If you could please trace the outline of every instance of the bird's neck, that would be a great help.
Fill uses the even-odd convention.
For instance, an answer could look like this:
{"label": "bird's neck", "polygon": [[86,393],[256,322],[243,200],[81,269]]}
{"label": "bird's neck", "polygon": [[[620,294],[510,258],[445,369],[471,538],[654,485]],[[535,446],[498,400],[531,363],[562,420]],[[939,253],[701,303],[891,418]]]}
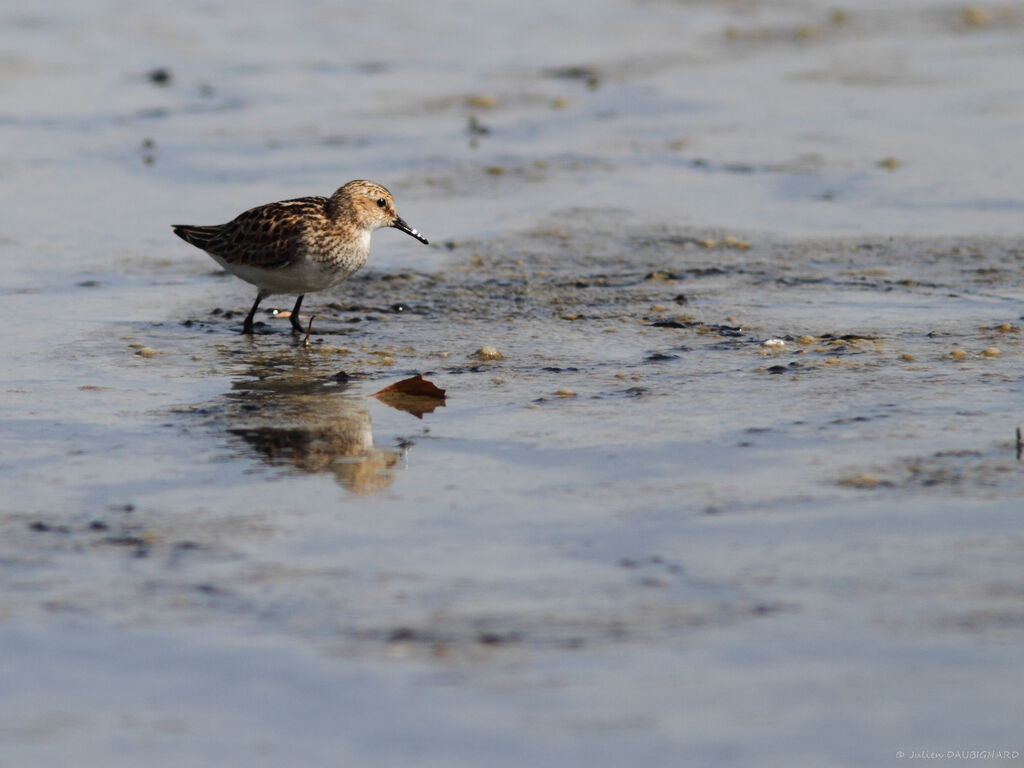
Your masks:
{"label": "bird's neck", "polygon": [[350,217],[352,213],[351,201],[336,195],[328,198],[324,210],[326,215],[332,222],[337,223],[346,218]]}

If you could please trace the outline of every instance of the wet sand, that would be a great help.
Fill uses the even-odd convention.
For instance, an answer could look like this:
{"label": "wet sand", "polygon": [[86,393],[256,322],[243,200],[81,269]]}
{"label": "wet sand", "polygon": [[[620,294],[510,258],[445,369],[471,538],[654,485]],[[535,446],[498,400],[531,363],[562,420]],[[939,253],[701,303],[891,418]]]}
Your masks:
{"label": "wet sand", "polygon": [[[0,346],[0,510],[0,764],[325,765],[886,765],[919,751],[999,750],[991,764],[1019,764],[1019,647],[1024,619],[1021,445],[1022,300],[1020,43],[1024,17],[1011,6],[762,3],[606,2],[480,10],[453,3],[399,8],[262,4],[251,19],[211,3],[128,11],[112,3],[78,11],[58,3],[3,17],[0,127],[9,213],[0,231],[7,332]],[[237,334],[253,291],[172,236],[171,221],[219,222],[258,202],[330,191],[358,176],[390,187],[402,216],[432,239],[428,250],[397,232],[377,232],[369,266],[329,293],[309,295],[303,309],[316,315],[309,347],[274,310],[291,308],[292,296],[268,299],[253,339]],[[418,414],[389,407],[372,393],[418,372],[447,391],[443,406]]]}

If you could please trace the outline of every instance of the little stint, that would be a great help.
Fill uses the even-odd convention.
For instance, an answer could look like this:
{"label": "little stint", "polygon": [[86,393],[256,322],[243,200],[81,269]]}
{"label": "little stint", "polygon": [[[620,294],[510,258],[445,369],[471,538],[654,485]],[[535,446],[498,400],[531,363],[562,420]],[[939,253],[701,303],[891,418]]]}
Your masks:
{"label": "little stint", "polygon": [[429,241],[397,215],[392,195],[381,185],[365,180],[354,180],[340,187],[331,197],[313,196],[266,204],[247,210],[226,224],[209,226],[171,225],[176,235],[204,251],[228,271],[259,288],[256,298],[243,324],[243,333],[252,335],[254,317],[260,302],[271,294],[299,294],[289,319],[294,330],[303,332],[299,312],[305,293],[327,289],[348,278],[365,264],[369,256],[371,232],[383,227],[397,228],[427,245]]}

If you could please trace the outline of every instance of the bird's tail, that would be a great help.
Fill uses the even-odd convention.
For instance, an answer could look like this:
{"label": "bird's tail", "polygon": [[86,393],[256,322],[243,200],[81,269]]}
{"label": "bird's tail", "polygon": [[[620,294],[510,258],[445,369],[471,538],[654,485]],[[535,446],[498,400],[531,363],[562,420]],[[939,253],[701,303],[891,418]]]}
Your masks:
{"label": "bird's tail", "polygon": [[217,235],[222,230],[220,226],[173,225],[172,225],[173,232],[187,242],[201,249],[205,249]]}

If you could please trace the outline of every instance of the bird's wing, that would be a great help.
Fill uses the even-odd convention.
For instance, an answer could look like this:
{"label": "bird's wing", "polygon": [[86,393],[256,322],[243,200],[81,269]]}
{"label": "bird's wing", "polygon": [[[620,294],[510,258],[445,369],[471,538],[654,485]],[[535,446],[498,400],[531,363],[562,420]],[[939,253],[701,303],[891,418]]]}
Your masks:
{"label": "bird's wing", "polygon": [[306,197],[263,205],[247,210],[228,223],[217,227],[176,227],[175,231],[186,240],[233,265],[258,267],[268,269],[285,267],[293,261],[296,253],[302,246],[307,224],[311,217],[323,216],[326,197]]}

